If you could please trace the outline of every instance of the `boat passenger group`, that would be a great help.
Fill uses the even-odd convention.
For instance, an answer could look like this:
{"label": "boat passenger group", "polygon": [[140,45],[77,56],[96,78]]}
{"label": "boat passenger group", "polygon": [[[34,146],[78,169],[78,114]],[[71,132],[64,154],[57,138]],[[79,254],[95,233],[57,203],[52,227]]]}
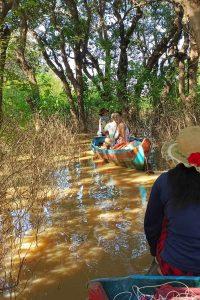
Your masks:
{"label": "boat passenger group", "polygon": [[108,110],[104,108],[100,110],[99,115],[100,116],[99,121],[99,128],[97,134],[99,136],[105,136],[105,140],[103,146],[102,144],[102,148],[109,149],[111,148],[117,150],[117,149],[121,149],[126,147],[129,146],[129,142],[130,132],[128,127],[124,121],[123,120],[121,113],[113,113],[111,114],[111,118],[109,118],[108,114]]}
{"label": "boat passenger group", "polygon": [[[169,171],[162,173],[155,182],[152,188],[147,207],[144,223],[145,234],[150,247],[151,254],[154,258],[149,274],[172,275],[179,276],[177,275],[200,276],[200,126],[193,126],[182,129],[176,140],[164,144],[162,148],[162,155],[169,163]],[[108,111],[104,109],[100,111],[99,135],[104,134],[108,138],[105,142],[104,147],[116,149],[121,145],[125,145],[128,141],[129,131],[120,114],[115,112],[111,116],[111,122],[108,123]]]}

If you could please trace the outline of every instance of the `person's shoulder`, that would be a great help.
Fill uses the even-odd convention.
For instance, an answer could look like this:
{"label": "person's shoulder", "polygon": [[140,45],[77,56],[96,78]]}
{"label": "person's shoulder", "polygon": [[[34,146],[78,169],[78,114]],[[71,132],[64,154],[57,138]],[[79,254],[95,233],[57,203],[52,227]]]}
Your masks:
{"label": "person's shoulder", "polygon": [[168,175],[168,171],[163,171],[159,176],[158,178],[160,181],[165,180],[167,179]]}
{"label": "person's shoulder", "polygon": [[126,127],[125,123],[121,122],[118,126],[120,128],[125,128]]}
{"label": "person's shoulder", "polygon": [[155,182],[156,185],[162,185],[167,181],[168,175],[168,171],[166,171],[164,172],[158,176],[158,177]]}
{"label": "person's shoulder", "polygon": [[106,124],[105,128],[108,128],[112,126],[112,122],[110,122]]}

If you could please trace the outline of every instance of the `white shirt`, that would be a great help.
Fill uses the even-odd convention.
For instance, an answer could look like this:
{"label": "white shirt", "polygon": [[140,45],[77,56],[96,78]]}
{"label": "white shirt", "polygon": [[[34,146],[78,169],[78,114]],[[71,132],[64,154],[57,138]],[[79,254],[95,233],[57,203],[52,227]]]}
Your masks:
{"label": "white shirt", "polygon": [[109,121],[109,117],[107,116],[101,116],[99,120],[99,128],[97,134],[99,136],[101,136],[103,131],[105,131],[105,127],[108,121]]}
{"label": "white shirt", "polygon": [[118,136],[117,125],[115,121],[113,121],[108,123],[107,123],[104,129],[104,131],[108,131],[109,133],[109,138],[117,138]]}

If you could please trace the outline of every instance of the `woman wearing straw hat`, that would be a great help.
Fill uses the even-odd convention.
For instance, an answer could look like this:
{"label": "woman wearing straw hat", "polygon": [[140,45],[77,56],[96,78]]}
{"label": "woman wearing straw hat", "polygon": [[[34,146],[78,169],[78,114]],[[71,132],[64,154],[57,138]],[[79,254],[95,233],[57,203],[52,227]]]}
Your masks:
{"label": "woman wearing straw hat", "polygon": [[195,276],[200,275],[200,127],[194,126],[183,129],[176,140],[165,144],[162,149],[162,154],[164,158],[174,164],[174,167],[160,176],[153,185],[146,212],[144,224],[145,232],[150,248],[151,253],[157,263],[157,272],[163,275],[182,275]]}

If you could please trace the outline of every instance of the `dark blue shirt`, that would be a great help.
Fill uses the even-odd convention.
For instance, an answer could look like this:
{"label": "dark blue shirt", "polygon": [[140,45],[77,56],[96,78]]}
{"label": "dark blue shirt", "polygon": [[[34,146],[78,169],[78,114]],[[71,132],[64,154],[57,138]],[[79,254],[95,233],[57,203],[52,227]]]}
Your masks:
{"label": "dark blue shirt", "polygon": [[164,249],[161,254],[162,258],[171,265],[178,268],[183,271],[200,273],[200,204],[189,204],[183,208],[174,208],[171,201],[171,192],[168,177],[168,171],[159,177],[153,185],[145,216],[144,226],[146,237],[150,246],[151,255],[156,256],[156,246],[162,230],[162,225],[164,217],[167,218],[167,237],[165,243]]}

